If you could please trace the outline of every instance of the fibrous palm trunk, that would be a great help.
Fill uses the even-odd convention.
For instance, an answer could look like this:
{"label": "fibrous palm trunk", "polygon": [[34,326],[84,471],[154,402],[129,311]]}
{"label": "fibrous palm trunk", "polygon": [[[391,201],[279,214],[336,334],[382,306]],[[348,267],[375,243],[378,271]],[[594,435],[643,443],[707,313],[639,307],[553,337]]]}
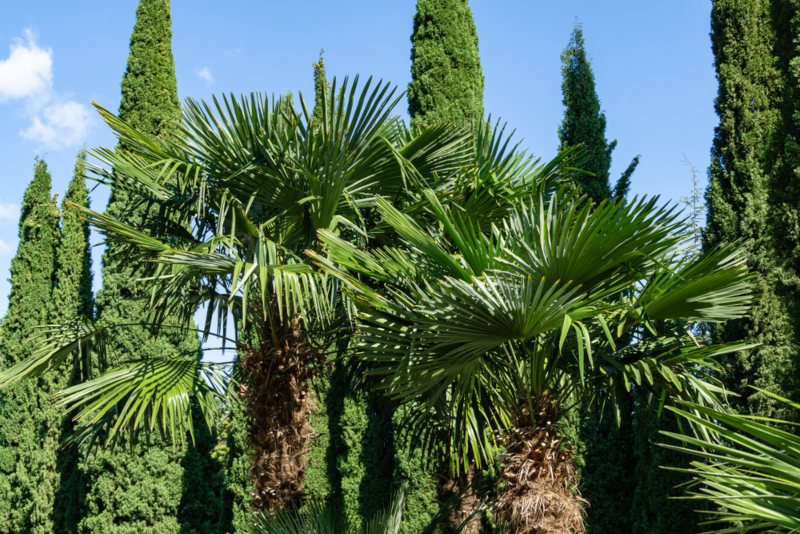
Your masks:
{"label": "fibrous palm trunk", "polygon": [[299,319],[274,328],[264,325],[259,346],[246,350],[242,361],[243,383],[241,391],[246,403],[250,426],[249,433],[253,454],[251,473],[254,485],[252,507],[256,509],[274,510],[299,505],[302,495],[304,475],[307,469],[309,445],[315,434],[308,422],[314,403],[309,391],[310,382],[318,366],[319,356],[305,339]]}
{"label": "fibrous palm trunk", "polygon": [[578,492],[579,476],[574,465],[571,448],[560,436],[557,416],[547,402],[545,406],[538,413],[533,424],[528,420],[509,434],[506,444],[506,452],[501,475],[503,485],[497,499],[496,510],[499,519],[509,527],[511,532],[519,534],[579,534],[584,532],[584,509],[585,501]]}
{"label": "fibrous palm trunk", "polygon": [[461,496],[456,507],[450,512],[445,530],[446,533],[473,534],[478,534],[480,530],[480,515],[478,511],[481,505],[481,500],[476,492],[475,483],[475,470],[474,469],[456,478],[443,474],[440,479],[439,488],[440,500],[444,502],[460,494]]}

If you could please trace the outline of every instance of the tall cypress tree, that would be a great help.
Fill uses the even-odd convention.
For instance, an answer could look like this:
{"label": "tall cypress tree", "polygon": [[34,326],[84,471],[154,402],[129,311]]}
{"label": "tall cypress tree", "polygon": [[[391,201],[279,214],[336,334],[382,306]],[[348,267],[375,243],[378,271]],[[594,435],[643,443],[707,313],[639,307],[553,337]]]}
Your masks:
{"label": "tall cypress tree", "polygon": [[[775,54],[781,77],[781,84],[779,96],[780,124],[779,134],[775,136],[774,161],[771,167],[770,200],[770,227],[776,258],[780,258],[782,274],[777,292],[783,303],[794,331],[793,344],[785,346],[784,361],[775,364],[789,363],[786,368],[775,367],[774,387],[795,400],[800,400],[800,342],[800,291],[800,42],[800,3],[796,0],[772,0],[771,19],[776,40]],[[784,407],[770,404],[769,411],[780,410]],[[800,413],[786,414],[800,421]],[[757,400],[762,405],[766,399],[762,397]]]}
{"label": "tall cypress tree", "polygon": [[712,9],[712,45],[719,88],[715,106],[719,119],[713,141],[709,188],[706,195],[708,210],[705,247],[741,239],[747,252],[749,264],[756,277],[757,299],[749,319],[729,323],[718,335],[725,340],[750,338],[760,344],[757,348],[742,352],[729,360],[729,385],[739,394],[742,409],[759,415],[789,417],[770,399],[749,387],[754,386],[790,396],[797,395],[797,364],[798,360],[796,282],[791,256],[796,243],[787,242],[783,236],[791,236],[796,222],[791,219],[794,205],[777,217],[785,198],[790,203],[798,182],[793,172],[781,173],[789,162],[782,157],[787,137],[785,115],[793,112],[782,110],[782,96],[793,90],[782,85],[792,76],[780,69],[791,65],[791,59],[782,63],[778,51],[781,36],[776,34],[773,16],[777,8],[791,4],[780,0],[715,0]]}
{"label": "tall cypress tree", "polygon": [[[621,480],[633,481],[636,467],[632,460],[634,456],[633,412],[634,402],[630,395],[624,395],[619,409],[619,422],[611,408],[600,414],[581,414],[574,423],[578,428],[571,430],[582,470],[581,479],[581,493],[589,502],[587,528],[589,533],[600,534],[631,531],[631,516],[629,512],[634,494],[634,483],[620,484]],[[562,148],[582,146],[582,157],[577,164],[584,172],[574,174],[571,179],[578,192],[586,195],[597,203],[607,200],[626,198],[632,175],[639,162],[639,156],[634,157],[612,189],[609,178],[613,151],[618,142],[606,140],[606,117],[602,110],[596,88],[593,70],[587,54],[582,28],[575,25],[568,45],[562,54],[562,93],[564,108],[564,117],[558,132]]]}
{"label": "tall cypress tree", "polygon": [[[152,442],[136,444],[133,448],[100,450],[84,457],[82,467],[89,484],[85,502],[86,512],[80,524],[81,531],[103,533],[144,531],[158,533],[176,533],[180,531],[214,532],[221,514],[220,503],[214,491],[202,491],[196,484],[219,483],[212,473],[189,473],[186,469],[200,469],[206,463],[192,458],[194,454],[208,455],[210,447],[200,447],[187,453],[155,438]],[[127,69],[122,80],[122,96],[119,113],[121,118],[140,131],[167,139],[180,120],[180,109],[171,44],[171,16],[169,0],[141,0],[136,13],[136,21],[131,38]],[[136,323],[146,316],[146,289],[137,279],[142,275],[136,266],[123,263],[118,258],[119,245],[111,240],[103,259],[103,287],[97,298],[98,318],[101,324]],[[166,329],[160,332],[144,327],[120,329],[109,341],[109,352],[121,359],[173,354],[199,353],[199,341],[196,335],[177,329]],[[124,191],[112,190],[107,210],[109,214],[136,224],[142,222],[146,214],[140,202]],[[205,512],[200,518],[192,514],[199,509]],[[196,499],[211,499],[203,504]]]}
{"label": "tall cypress tree", "polygon": [[[61,231],[56,257],[56,273],[53,291],[53,318],[55,323],[62,324],[81,318],[93,319],[93,308],[91,254],[89,239],[90,233],[88,222],[81,219],[79,212],[73,205],[89,208],[89,195],[85,180],[86,154],[82,151],[78,156],[73,177],[69,184],[61,209]],[[60,484],[55,505],[55,521],[61,532],[69,533],[76,532],[82,511],[85,492],[84,481],[78,465],[79,455],[75,446],[70,446],[62,450],[58,460],[58,469]],[[88,369],[79,362],[71,369],[64,372],[64,386],[88,377]],[[63,434],[67,434],[73,429],[67,420],[62,424]]]}
{"label": "tall cypress tree", "polygon": [[478,48],[477,30],[467,0],[418,0],[412,35],[411,72],[412,80],[408,88],[409,111],[413,127],[425,127],[438,122],[447,122],[457,124],[469,124],[482,120],[484,112],[483,101],[484,81]]}
{"label": "tall cypress tree", "polygon": [[[480,60],[477,31],[473,16],[467,0],[418,0],[413,24],[411,61],[411,81],[408,87],[409,112],[413,128],[425,128],[441,122],[458,126],[473,127],[484,118],[484,78]],[[448,479],[443,467],[438,474],[435,467],[425,465],[409,443],[396,441],[394,476],[407,486],[406,511],[403,519],[402,532],[419,532],[430,521],[438,506],[438,497],[450,498],[450,485],[438,479]],[[394,417],[395,435],[402,414],[397,412]],[[372,414],[381,413],[380,407],[375,405],[367,411]],[[454,522],[460,522],[456,512],[450,519]]]}
{"label": "tall cypress tree", "polygon": [[[61,370],[55,370],[38,379],[26,381],[4,389],[0,394],[0,508],[0,532],[9,533],[27,532],[44,534],[54,532],[53,510],[59,479],[56,468],[61,412],[53,407],[51,396],[57,384],[63,383]],[[44,161],[38,160],[35,166],[34,177],[24,194],[19,225],[19,245],[11,266],[11,287],[8,311],[3,324],[0,352],[3,367],[8,367],[31,356],[32,338],[37,327],[49,323],[53,309],[52,292],[58,230],[58,212],[51,195],[51,177]]]}
{"label": "tall cypress tree", "polygon": [[582,158],[579,164],[582,170],[592,174],[580,173],[575,174],[573,179],[580,192],[586,194],[596,203],[612,197],[623,198],[627,193],[630,183],[630,177],[639,161],[639,156],[635,157],[623,173],[612,192],[609,180],[612,153],[616,146],[616,140],[609,142],[606,138],[606,118],[601,108],[595,85],[594,74],[586,52],[582,28],[577,24],[573,29],[569,44],[562,54],[562,97],[565,110],[563,119],[558,132],[562,148],[581,145],[583,149]]}

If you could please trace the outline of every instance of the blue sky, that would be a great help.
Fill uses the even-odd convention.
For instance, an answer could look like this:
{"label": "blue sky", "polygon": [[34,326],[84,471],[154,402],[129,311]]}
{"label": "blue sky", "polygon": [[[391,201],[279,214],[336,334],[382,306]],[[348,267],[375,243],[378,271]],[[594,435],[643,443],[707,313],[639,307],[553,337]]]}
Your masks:
{"label": "blue sky", "polygon": [[[556,153],[557,129],[563,113],[560,90],[560,56],[576,19],[582,23],[602,105],[607,115],[607,136],[619,140],[612,165],[617,175],[637,153],[643,158],[633,180],[632,192],[677,200],[691,192],[691,174],[683,160],[689,160],[705,175],[716,118],[712,107],[716,91],[709,37],[710,0],[672,0],[668,2],[573,0],[470,0],[479,33],[481,58],[486,80],[485,105],[488,112],[509,122],[530,151],[547,159]],[[75,155],[81,146],[113,145],[112,137],[88,107],[92,100],[116,110],[137,1],[133,0],[81,0],[77,2],[29,0],[4,4],[0,28],[0,315],[6,310],[8,267],[17,245],[18,205],[31,176],[35,156],[43,157],[52,169],[54,192],[62,195],[70,178]],[[180,97],[203,98],[217,92],[312,92],[312,65],[323,48],[329,76],[372,75],[405,87],[410,79],[410,42],[415,0],[296,0],[292,2],[268,2],[257,0],[172,0],[174,47]],[[93,193],[93,207],[103,208],[108,192],[98,190]],[[96,248],[95,267],[99,271],[100,249]],[[405,102],[398,111],[405,115]]]}

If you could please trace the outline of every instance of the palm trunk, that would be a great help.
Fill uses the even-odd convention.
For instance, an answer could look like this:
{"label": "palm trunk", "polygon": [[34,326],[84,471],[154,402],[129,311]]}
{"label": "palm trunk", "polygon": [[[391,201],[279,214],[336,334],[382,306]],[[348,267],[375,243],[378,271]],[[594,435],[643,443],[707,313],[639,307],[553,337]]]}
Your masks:
{"label": "palm trunk", "polygon": [[506,453],[501,476],[503,482],[497,501],[496,511],[499,519],[510,527],[510,531],[519,534],[580,534],[584,532],[584,507],[586,502],[579,493],[579,476],[574,466],[571,447],[561,439],[556,423],[559,419],[546,407],[537,415],[535,425],[528,421],[509,435],[506,446]]}
{"label": "palm trunk", "polygon": [[480,514],[475,513],[481,505],[481,501],[476,492],[474,482],[475,473],[472,469],[470,472],[457,478],[452,477],[445,474],[441,475],[439,483],[439,495],[440,501],[444,502],[463,492],[458,504],[450,513],[443,531],[447,533],[472,534],[478,534],[480,530]]}
{"label": "palm trunk", "polygon": [[242,368],[245,380],[241,390],[246,402],[250,425],[249,436],[253,450],[251,473],[254,484],[252,507],[256,509],[274,510],[299,505],[302,497],[303,480],[307,467],[309,445],[314,433],[309,423],[313,402],[309,389],[319,356],[304,339],[299,319],[277,328],[277,343],[273,342],[272,331],[265,325],[259,347],[248,350],[242,362]]}

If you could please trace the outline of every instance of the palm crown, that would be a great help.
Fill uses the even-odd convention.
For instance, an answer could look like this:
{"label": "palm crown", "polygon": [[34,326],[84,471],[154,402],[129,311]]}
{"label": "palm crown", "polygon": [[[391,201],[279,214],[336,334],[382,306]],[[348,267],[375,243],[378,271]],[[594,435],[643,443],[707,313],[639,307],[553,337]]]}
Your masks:
{"label": "palm crown", "polygon": [[668,393],[704,404],[718,405],[714,356],[738,349],[738,345],[710,346],[691,333],[694,321],[719,322],[746,314],[750,299],[747,270],[742,257],[733,247],[721,248],[697,259],[681,253],[686,227],[672,209],[658,206],[656,200],[604,203],[595,207],[583,200],[560,202],[557,195],[537,194],[490,227],[482,229],[456,201],[444,205],[433,191],[427,191],[425,226],[384,199],[377,202],[378,213],[399,237],[399,244],[364,251],[325,230],[319,230],[325,251],[308,253],[328,272],[347,285],[359,309],[360,331],[358,353],[382,389],[402,403],[410,404],[406,426],[430,457],[449,458],[456,473],[493,461],[499,443],[506,451],[504,474],[514,495],[499,496],[498,511],[520,533],[533,526],[517,481],[531,485],[549,471],[565,496],[573,491],[562,471],[569,462],[558,425],[576,398],[613,403],[614,393],[636,386],[642,392]]}

